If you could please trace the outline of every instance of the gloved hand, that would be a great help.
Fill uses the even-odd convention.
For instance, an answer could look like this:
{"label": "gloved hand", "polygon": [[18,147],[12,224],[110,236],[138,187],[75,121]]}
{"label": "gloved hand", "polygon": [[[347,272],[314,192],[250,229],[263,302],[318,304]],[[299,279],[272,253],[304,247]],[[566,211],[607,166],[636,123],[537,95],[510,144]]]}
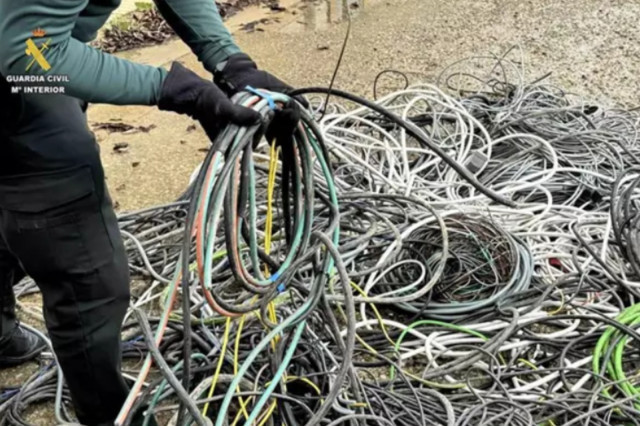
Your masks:
{"label": "gloved hand", "polygon": [[[231,97],[238,92],[243,90],[248,86],[258,89],[266,89],[274,92],[287,93],[293,90],[293,88],[268,72],[258,69],[256,63],[247,55],[243,53],[239,53],[230,56],[226,61],[222,63],[220,69],[215,73],[214,78],[215,83],[221,88]],[[306,109],[309,106],[306,100],[301,96],[296,98]]]}
{"label": "gloved hand", "polygon": [[213,141],[221,130],[229,123],[241,126],[249,126],[258,122],[261,118],[259,113],[250,109],[232,103],[227,95],[215,84],[202,78],[179,63],[174,62],[163,85],[158,103],[159,109],[166,110],[188,115],[200,122],[209,138]]}
{"label": "gloved hand", "polygon": [[[230,96],[235,94],[249,86],[256,89],[263,89],[286,94],[294,89],[268,72],[259,70],[255,62],[247,55],[242,52],[229,57],[225,63],[221,64],[220,68],[214,75],[214,82]],[[271,140],[275,137],[280,142],[290,138],[296,126],[300,119],[301,113],[298,106],[295,102],[290,102],[277,112],[275,117],[267,131],[267,139]],[[299,96],[295,98],[304,108],[308,108],[309,104],[303,97]]]}

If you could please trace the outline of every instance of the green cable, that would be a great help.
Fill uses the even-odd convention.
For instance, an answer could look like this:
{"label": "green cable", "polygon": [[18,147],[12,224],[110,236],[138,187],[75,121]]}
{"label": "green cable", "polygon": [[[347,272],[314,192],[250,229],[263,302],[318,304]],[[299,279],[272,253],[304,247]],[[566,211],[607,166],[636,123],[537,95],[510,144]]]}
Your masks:
{"label": "green cable", "polygon": [[249,417],[245,422],[245,426],[251,426],[260,413],[263,406],[267,403],[270,396],[278,385],[288,366],[297,348],[303,332],[306,326],[306,322],[302,321],[297,327],[295,331],[286,353],[281,362],[279,367],[269,385],[264,391],[260,398],[254,407]]}
{"label": "green cable", "polygon": [[[307,127],[307,134],[309,138],[309,141],[320,164],[327,184],[331,201],[337,207],[339,204],[337,196],[337,191],[335,187],[329,167],[324,158],[324,153],[319,146],[317,141],[313,134],[312,135]],[[333,235],[334,241],[333,239],[334,244],[339,245],[340,228],[337,222]],[[333,270],[334,262],[333,257],[329,263],[329,270]]]}
{"label": "green cable", "polygon": [[[261,280],[255,280],[258,285],[263,286],[268,286],[274,283],[280,275],[286,271],[290,266],[296,254],[302,238],[303,230],[302,226],[298,226],[288,254],[280,267],[270,278]],[[265,107],[267,104],[267,100],[262,100],[253,108],[259,110]],[[287,102],[288,98],[284,95],[276,96],[275,93],[273,97],[276,101]],[[244,135],[240,131],[234,141],[234,146],[241,142]],[[214,238],[217,230],[217,222],[216,226],[211,234]],[[230,176],[229,174],[222,179],[228,180]],[[255,204],[255,197],[249,201]],[[240,266],[246,271],[241,261]],[[225,192],[222,192],[220,196],[222,198]],[[230,169],[230,175],[234,169]],[[217,212],[216,213],[216,220],[217,218]],[[240,234],[238,231],[238,237]]]}
{"label": "green cable", "polygon": [[[604,375],[603,368],[609,374],[614,382],[618,383],[623,394],[630,397],[635,395],[640,397],[640,388],[632,384],[627,377],[623,367],[624,350],[629,338],[629,336],[620,332],[616,327],[608,326],[598,341],[594,349],[592,363],[592,367],[595,374],[600,375]],[[624,325],[633,326],[640,324],[640,304],[636,304],[624,310],[615,320]],[[601,365],[601,358],[612,349],[610,346],[615,341],[612,354],[614,359],[603,359],[607,365]],[[603,395],[610,399],[609,387],[605,387],[602,391]],[[636,409],[640,409],[640,402],[634,404]]]}
{"label": "green cable", "polygon": [[[215,424],[217,426],[223,426],[226,420],[225,416],[227,412],[240,382],[258,355],[262,352],[272,339],[279,335],[290,327],[310,309],[313,300],[306,300],[293,314],[284,320],[273,329],[254,347],[240,367],[230,386],[221,404]],[[330,199],[335,207],[339,205],[332,175],[328,165],[325,160],[324,153],[317,144],[316,140],[312,135],[308,139],[321,166],[329,191]],[[279,270],[277,275],[273,274],[270,283],[281,273],[289,267],[295,250],[291,249],[288,253],[286,267],[284,262]],[[329,275],[333,269],[334,261],[332,257],[327,263],[325,274]],[[339,226],[337,223],[333,233],[333,238],[337,245],[339,241]],[[293,242],[300,241],[303,227],[299,225]],[[277,371],[283,371],[288,367],[288,363],[283,362]],[[287,97],[274,94],[275,99],[287,101]],[[303,329],[306,325],[306,321],[303,321],[298,324],[298,329]],[[305,133],[310,134],[309,128],[307,128]],[[273,380],[272,383],[277,383],[279,380]]]}
{"label": "green cable", "polygon": [[[149,404],[147,409],[150,414],[158,403],[165,388],[168,384],[168,380],[164,379],[162,381],[156,390],[152,399]],[[201,353],[196,353],[192,355],[191,359],[196,360],[200,359],[206,362],[209,362],[206,356]],[[175,373],[181,369],[185,360],[181,360],[172,368],[171,372]],[[151,416],[146,414],[142,426],[148,426]]]}
{"label": "green cable", "polygon": [[[199,199],[199,206],[201,202],[202,214],[202,218],[204,227],[210,226],[209,208],[211,193],[217,179],[219,161],[215,161],[209,181],[207,183],[207,189],[204,193],[204,200]],[[210,265],[213,258],[213,245],[208,237],[208,234],[204,234],[207,239],[205,246],[205,251],[202,255],[206,265]],[[204,268],[204,287],[211,290],[211,272],[210,268]],[[212,216],[217,218],[219,211],[216,210],[216,204],[214,203],[213,209],[214,211]],[[219,156],[215,159],[218,160]],[[204,229],[201,231],[204,233]]]}
{"label": "green cable", "polygon": [[[258,253],[258,239],[256,230],[257,216],[257,207],[255,201],[255,188],[256,182],[255,177],[254,162],[252,157],[250,157],[249,162],[250,162],[248,170],[249,184],[248,186],[249,190],[249,197],[250,203],[249,214],[250,242],[249,240],[250,252],[250,257],[253,269],[260,279],[264,279],[260,265]],[[241,229],[242,221],[242,216],[239,221],[239,226]],[[238,246],[241,247],[240,243]]]}
{"label": "green cable", "polygon": [[[247,357],[240,367],[231,384],[229,385],[228,390],[221,404],[216,422],[216,426],[223,426],[227,420],[225,416],[227,411],[241,380],[244,376],[253,362],[274,338],[290,327],[299,318],[304,315],[311,306],[311,300],[307,300],[294,314],[287,318],[264,337],[256,346]],[[298,325],[306,325],[305,320]]]}
{"label": "green cable", "polygon": [[[443,327],[452,329],[456,331],[461,332],[472,335],[486,341],[490,340],[486,336],[474,330],[463,327],[456,325],[434,320],[422,320],[413,323],[403,330],[398,339],[393,349],[398,353],[399,348],[402,341],[406,335],[410,330],[422,325],[435,325]],[[390,366],[390,378],[392,381],[395,377],[395,366]]]}

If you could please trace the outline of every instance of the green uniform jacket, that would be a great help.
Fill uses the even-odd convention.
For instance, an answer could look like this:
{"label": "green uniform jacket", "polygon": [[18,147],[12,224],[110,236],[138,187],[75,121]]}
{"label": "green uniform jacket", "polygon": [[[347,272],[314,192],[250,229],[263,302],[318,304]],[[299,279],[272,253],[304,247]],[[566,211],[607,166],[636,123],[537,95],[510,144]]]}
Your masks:
{"label": "green uniform jacket", "polygon": [[[135,63],[104,53],[85,44],[94,38],[113,10],[120,6],[120,0],[0,0],[0,74],[7,76],[56,74],[68,76],[68,82],[62,84],[66,94],[91,102],[100,103],[153,105],[157,103],[162,84],[168,73],[165,69]],[[217,64],[231,55],[240,51],[223,24],[214,0],[155,0],[158,9],[173,29],[190,47],[207,69],[212,73]],[[46,71],[36,63],[27,70],[34,57],[27,53],[27,43],[29,39],[39,48],[49,39],[48,47],[41,52],[51,68]],[[45,37],[36,37],[32,32],[39,28],[46,32]]]}

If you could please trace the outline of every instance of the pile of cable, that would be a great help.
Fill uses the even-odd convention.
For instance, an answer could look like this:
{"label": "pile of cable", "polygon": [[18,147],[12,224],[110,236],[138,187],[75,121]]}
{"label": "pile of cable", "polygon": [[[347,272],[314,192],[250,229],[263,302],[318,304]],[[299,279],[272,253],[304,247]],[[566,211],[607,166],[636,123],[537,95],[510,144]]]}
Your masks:
{"label": "pile of cable", "polygon": [[[458,62],[444,70],[435,85],[418,84],[391,91],[373,102],[336,89],[312,88],[299,91],[312,101],[290,141],[268,141],[263,134],[288,96],[264,92],[243,93],[234,100],[261,113],[264,122],[248,128],[229,126],[219,136],[191,185],[176,202],[122,215],[119,219],[134,281],[132,305],[123,328],[124,375],[133,388],[116,424],[129,425],[140,412],[146,425],[153,415],[162,425],[239,425],[603,425],[640,423],[640,333],[640,250],[638,246],[640,178],[639,113],[586,101],[546,82],[546,78],[528,80],[522,60],[481,56]],[[26,385],[0,400],[0,417],[12,422],[37,401],[57,398],[59,421],[72,422],[61,380],[40,370]],[[24,282],[17,287],[20,299],[36,291],[34,283]]]}

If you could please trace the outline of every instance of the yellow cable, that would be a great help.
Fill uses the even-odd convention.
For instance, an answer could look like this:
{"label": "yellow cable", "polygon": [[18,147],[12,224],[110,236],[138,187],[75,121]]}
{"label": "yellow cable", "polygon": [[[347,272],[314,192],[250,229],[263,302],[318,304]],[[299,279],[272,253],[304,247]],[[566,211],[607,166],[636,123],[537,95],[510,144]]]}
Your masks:
{"label": "yellow cable", "polygon": [[[273,196],[275,189],[275,182],[277,174],[278,159],[280,151],[279,147],[276,148],[276,141],[274,140],[271,145],[270,150],[270,160],[267,193],[267,210],[265,236],[265,252],[268,256],[271,252],[273,224]],[[274,324],[277,320],[275,306],[272,301],[268,306],[268,312],[269,318]],[[279,336],[275,336],[271,343],[272,349],[275,350],[275,345],[279,340]],[[270,276],[268,265],[265,265],[265,275]]]}
{"label": "yellow cable", "polygon": [[522,358],[519,358],[518,361],[534,370],[536,370],[538,369],[534,364],[527,360]]}
{"label": "yellow cable", "polygon": [[[410,373],[403,369],[402,368],[403,374],[419,382],[431,387],[445,389],[460,389],[466,386],[463,384],[451,384],[432,382]],[[387,340],[395,347],[395,342],[390,337],[381,315],[380,314],[377,308],[373,303],[369,303]],[[368,344],[356,333],[355,338],[361,345],[374,354],[379,354],[376,350]],[[359,292],[365,300],[369,298],[364,291],[355,283],[351,281],[351,286]]]}
{"label": "yellow cable", "polygon": [[[273,195],[275,191],[275,185],[280,148],[276,147],[276,143],[274,139],[270,149],[270,159],[268,180],[267,193],[267,209],[265,229],[265,253],[270,254],[271,250],[273,226]],[[270,406],[263,418],[257,425],[262,426],[270,419],[277,405],[275,400]],[[277,323],[277,316],[274,302],[270,302],[267,309],[267,313],[271,322]],[[241,408],[246,420],[248,417],[246,410],[246,402],[241,399]],[[275,352],[276,345],[280,338],[279,336],[275,336],[271,343],[272,348]],[[234,373],[237,373],[236,368],[238,363],[237,356],[238,351],[236,345],[236,351],[234,361]],[[270,276],[269,266],[265,264],[265,276]],[[232,425],[235,426],[239,419],[241,413],[238,413]],[[259,313],[257,313],[259,319],[262,323]],[[237,346],[239,339],[236,339]]]}
{"label": "yellow cable", "polygon": [[271,417],[276,407],[276,402],[274,401],[271,405],[268,410],[265,414],[263,419],[259,422],[258,426],[263,426]]}
{"label": "yellow cable", "polygon": [[[297,376],[287,376],[285,379],[285,383],[288,383],[299,380],[307,384],[319,395],[321,394],[321,390],[317,386],[317,385],[310,380],[306,378]],[[263,418],[258,424],[258,426],[262,426],[266,423],[273,413],[276,407],[276,402],[274,401],[269,408],[265,414]],[[268,382],[264,385],[268,386],[271,382]],[[320,402],[325,402],[322,398]]]}
{"label": "yellow cable", "polygon": [[548,313],[552,316],[553,316],[560,312],[564,308],[565,300],[564,292],[560,289],[559,288],[561,299],[561,303],[559,307],[555,310]]}
{"label": "yellow cable", "polygon": [[[269,255],[271,251],[273,224],[273,196],[275,189],[275,182],[277,174],[277,169],[279,153],[279,147],[277,148],[274,140],[270,148],[270,159],[268,180],[267,193],[267,208],[264,244],[265,242],[265,253]],[[240,329],[236,338],[234,353],[234,374],[237,374],[238,362],[239,345],[242,327],[244,323],[245,315],[241,317]],[[243,414],[246,420],[249,416],[246,407],[249,401],[254,398],[250,397],[245,400],[240,397],[240,403],[241,409],[236,416],[231,426],[235,426]],[[274,302],[270,302],[267,311],[270,320],[274,323],[277,321],[276,311]],[[271,416],[276,407],[275,401],[269,408],[264,417],[258,425],[263,425]],[[275,351],[279,336],[276,336],[270,344]],[[265,264],[265,276],[270,276],[269,266]],[[259,320],[264,323],[259,313],[260,312],[256,312]]]}
{"label": "yellow cable", "polygon": [[[525,359],[521,358],[519,358],[518,361],[534,370],[538,370],[537,366],[529,361]],[[548,424],[551,426],[556,426],[556,425],[554,421],[550,419],[549,421],[548,419]],[[545,399],[546,398],[542,397],[540,399],[541,401]],[[563,303],[564,305],[564,301],[563,299]]]}
{"label": "yellow cable", "polygon": [[[210,391],[209,389],[208,399],[212,398],[219,376],[223,363],[227,345],[228,343],[231,326],[231,317],[228,317],[226,321],[225,329],[221,351],[219,359],[214,376],[212,381]],[[203,409],[203,416],[206,417],[209,407],[209,402],[207,402]]]}
{"label": "yellow cable", "polygon": [[368,404],[363,402],[355,402],[350,405],[351,408],[367,408],[368,406]]}
{"label": "yellow cable", "polygon": [[320,389],[317,385],[307,378],[298,376],[288,376],[286,380],[285,381],[286,383],[290,383],[296,381],[301,381],[307,384],[319,395],[321,394],[321,390]]}
{"label": "yellow cable", "polygon": [[[267,193],[267,209],[265,231],[265,253],[270,254],[272,239],[273,215],[273,196],[275,189],[275,182],[277,174],[277,159],[279,155],[279,148],[276,149],[275,140],[270,147],[270,159],[268,180]],[[269,276],[269,270],[268,265],[265,265],[265,274]]]}
{"label": "yellow cable", "polygon": [[374,354],[378,354],[378,351],[377,351],[363,340],[356,332],[355,338],[359,341],[358,342],[361,344],[370,352]]}
{"label": "yellow cable", "polygon": [[[369,303],[378,321],[384,335],[391,344],[395,347],[395,342],[390,338],[383,320],[377,308],[374,303]],[[367,294],[355,283],[351,281],[351,286],[357,290],[366,301],[368,298]]]}
{"label": "yellow cable", "polygon": [[[246,318],[246,314],[240,317],[239,324],[234,346],[234,362],[233,367],[234,375],[238,374],[239,360],[239,346],[241,339],[242,332]],[[240,405],[240,409],[236,416],[236,417],[231,426],[235,426],[241,417],[243,414],[246,420],[249,418],[249,414],[246,408],[251,398],[245,399],[241,397],[239,399]],[[237,387],[236,391],[239,392],[241,388]]]}

